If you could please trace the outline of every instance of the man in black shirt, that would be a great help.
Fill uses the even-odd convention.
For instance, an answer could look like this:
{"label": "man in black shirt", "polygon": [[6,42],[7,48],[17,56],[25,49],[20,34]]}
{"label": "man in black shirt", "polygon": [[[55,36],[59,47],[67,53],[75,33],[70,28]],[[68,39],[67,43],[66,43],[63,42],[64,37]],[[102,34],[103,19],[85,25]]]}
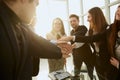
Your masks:
{"label": "man in black shirt", "polygon": [[[78,79],[81,69],[81,68],[83,61],[86,65],[88,70],[88,74],[89,74],[91,80],[93,79],[93,71],[94,65],[91,63],[93,63],[92,60],[93,55],[89,45],[85,43],[77,43],[73,41],[71,41],[71,43],[75,48],[73,50],[73,58],[74,68],[75,80],[80,80]],[[77,15],[73,14],[71,16],[70,14],[70,18],[69,16],[71,27],[73,28],[71,32],[71,36],[77,36],[75,35],[85,36],[86,32],[87,34],[87,30],[86,26],[82,25],[79,25],[79,17]]]}

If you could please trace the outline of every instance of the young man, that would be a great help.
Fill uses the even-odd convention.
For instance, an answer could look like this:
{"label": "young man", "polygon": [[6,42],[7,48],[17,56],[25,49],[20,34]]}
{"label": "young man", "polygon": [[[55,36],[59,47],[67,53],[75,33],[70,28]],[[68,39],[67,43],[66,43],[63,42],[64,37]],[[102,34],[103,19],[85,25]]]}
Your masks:
{"label": "young man", "polygon": [[[83,61],[86,65],[88,70],[89,77],[90,75],[91,80],[93,79],[93,67],[91,58],[92,56],[92,52],[88,44],[84,43],[86,44],[82,43],[78,43],[71,41],[71,43],[75,48],[73,50],[73,56],[74,68],[75,80],[79,80],[80,79],[79,76],[81,68]],[[70,24],[72,28],[73,28],[71,32],[71,36],[82,35],[80,36],[85,36],[85,35],[87,32],[87,28],[83,25],[79,25],[79,17],[77,15],[73,14],[71,14],[69,18],[70,20]]]}
{"label": "young man", "polygon": [[[68,55],[70,47],[69,45],[59,45],[62,46],[59,48],[53,44],[39,36],[35,34],[28,28],[27,24],[31,21],[32,17],[36,14],[36,7],[38,4],[38,0],[0,0],[0,79],[3,80],[31,80],[32,78],[33,66],[32,57],[37,56],[41,58],[54,58],[58,59],[62,57],[61,51],[62,51],[63,54],[64,52],[65,57]],[[53,54],[48,54],[51,53]],[[59,49],[61,48],[61,50]],[[66,53],[68,54],[65,54]]]}

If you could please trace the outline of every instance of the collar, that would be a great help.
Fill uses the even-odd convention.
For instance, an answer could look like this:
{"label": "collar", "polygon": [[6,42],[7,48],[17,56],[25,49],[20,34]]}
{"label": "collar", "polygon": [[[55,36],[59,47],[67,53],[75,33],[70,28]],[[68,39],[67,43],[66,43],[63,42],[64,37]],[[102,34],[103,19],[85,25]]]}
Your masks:
{"label": "collar", "polygon": [[80,30],[80,27],[83,27],[79,25],[74,31],[72,28],[72,32],[76,32]]}

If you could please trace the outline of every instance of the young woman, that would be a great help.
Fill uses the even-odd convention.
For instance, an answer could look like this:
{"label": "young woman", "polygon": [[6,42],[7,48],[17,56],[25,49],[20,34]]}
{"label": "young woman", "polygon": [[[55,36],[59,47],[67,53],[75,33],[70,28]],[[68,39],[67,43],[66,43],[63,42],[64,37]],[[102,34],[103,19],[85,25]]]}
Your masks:
{"label": "young woman", "polygon": [[116,12],[115,17],[114,23],[112,24],[111,25],[111,31],[109,37],[109,42],[108,47],[109,45],[108,49],[109,47],[109,53],[110,51],[111,55],[113,55],[110,60],[111,64],[116,67],[119,71],[118,79],[116,80],[120,80],[120,5],[119,5]]}
{"label": "young woman", "polygon": [[[66,35],[65,32],[63,22],[60,18],[55,18],[53,21],[52,25],[52,29],[51,32],[47,33],[46,36],[47,40],[51,41],[51,42],[56,44],[56,41],[62,37]],[[48,59],[49,68],[49,72],[52,72],[58,70],[64,69],[65,59],[66,58],[62,58],[60,59]]]}

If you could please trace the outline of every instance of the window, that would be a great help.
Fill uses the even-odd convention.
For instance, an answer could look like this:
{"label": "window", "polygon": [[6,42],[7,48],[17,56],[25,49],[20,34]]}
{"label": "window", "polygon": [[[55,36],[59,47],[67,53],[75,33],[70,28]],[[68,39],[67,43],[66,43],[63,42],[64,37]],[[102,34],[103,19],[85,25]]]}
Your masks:
{"label": "window", "polygon": [[116,1],[118,0],[110,0],[110,3]]}
{"label": "window", "polygon": [[83,0],[83,6],[84,10],[83,8],[83,13],[85,13],[91,8],[96,6],[99,7],[104,6],[104,0],[91,0],[93,1],[87,0]]}
{"label": "window", "polygon": [[115,15],[115,11],[116,11],[118,5],[113,5],[115,6],[111,6],[110,9],[110,17],[111,23],[113,23]]}
{"label": "window", "polygon": [[[46,33],[50,32],[50,31],[52,27],[52,23],[53,19],[57,17],[61,18],[64,22],[65,28],[66,29],[68,29],[68,27],[67,22],[68,24],[67,19],[68,13],[67,8],[67,4],[66,0],[40,0],[40,4],[37,8],[37,19],[36,30],[35,28],[36,33],[44,37],[46,36]],[[68,31],[66,30],[67,32],[68,35]]]}
{"label": "window", "polygon": [[88,15],[85,15],[84,18],[84,24],[87,28],[88,30],[89,28],[89,22],[87,21]]}
{"label": "window", "polygon": [[80,0],[68,0],[69,4],[69,14],[75,14],[79,16],[81,12],[79,11],[81,11],[80,8]]}

